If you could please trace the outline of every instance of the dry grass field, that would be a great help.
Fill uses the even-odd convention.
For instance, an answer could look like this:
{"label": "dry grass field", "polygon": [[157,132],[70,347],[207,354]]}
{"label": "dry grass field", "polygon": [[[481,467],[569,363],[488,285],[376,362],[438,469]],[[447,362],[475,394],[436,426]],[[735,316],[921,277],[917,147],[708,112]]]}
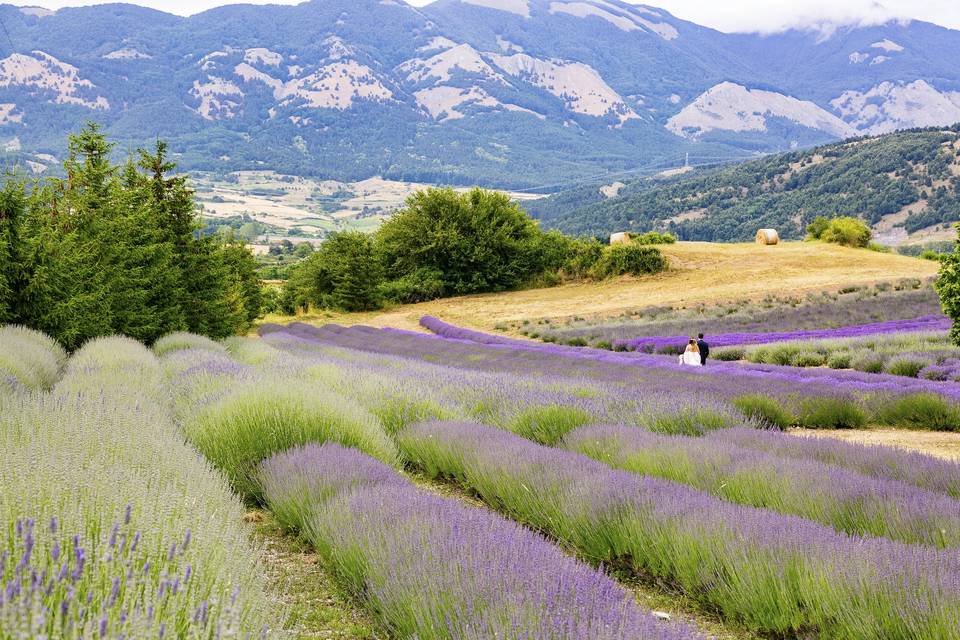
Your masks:
{"label": "dry grass field", "polygon": [[[760,298],[768,294],[793,295],[905,278],[927,278],[936,274],[937,264],[931,261],[819,243],[794,242],[768,247],[748,243],[728,244],[683,242],[662,247],[672,266],[667,273],[642,278],[624,277],[607,281],[575,283],[550,288],[457,297],[362,314],[309,313],[297,320],[314,323],[367,324],[372,326],[417,329],[419,317],[431,314],[452,323],[481,330],[491,330],[498,324],[527,319],[617,315],[623,311],[655,305],[680,305]],[[289,322],[290,318],[273,316],[266,321]]]}
{"label": "dry grass field", "polygon": [[865,444],[883,445],[912,450],[942,458],[960,461],[960,433],[949,432],[918,431],[887,428],[874,428],[872,429],[838,430],[823,430],[795,429],[790,431],[792,434],[805,437],[828,437]]}

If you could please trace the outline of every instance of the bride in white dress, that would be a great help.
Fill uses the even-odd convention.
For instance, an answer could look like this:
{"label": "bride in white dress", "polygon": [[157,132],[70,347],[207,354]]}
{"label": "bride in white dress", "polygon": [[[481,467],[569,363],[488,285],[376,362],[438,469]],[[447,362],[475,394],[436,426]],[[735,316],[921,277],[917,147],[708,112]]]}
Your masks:
{"label": "bride in white dress", "polygon": [[679,360],[679,365],[690,366],[702,366],[701,358],[696,339],[690,338],[689,342],[683,354],[680,355]]}

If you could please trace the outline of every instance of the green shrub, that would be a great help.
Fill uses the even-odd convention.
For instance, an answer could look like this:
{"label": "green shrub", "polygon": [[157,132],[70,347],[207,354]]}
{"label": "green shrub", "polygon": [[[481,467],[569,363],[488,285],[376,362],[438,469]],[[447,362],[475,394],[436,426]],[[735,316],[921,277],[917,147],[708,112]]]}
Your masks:
{"label": "green shrub", "polygon": [[806,230],[810,239],[819,240],[830,225],[829,219],[824,216],[819,215],[814,218],[812,222],[807,225]]}
{"label": "green shrub", "polygon": [[548,445],[556,444],[569,432],[581,426],[596,421],[595,417],[583,409],[560,405],[547,405],[523,410],[512,419],[508,426],[509,430],[533,441]]}
{"label": "green shrub", "polygon": [[872,373],[882,373],[884,366],[884,358],[877,354],[870,352],[866,352],[852,357],[851,362],[851,368],[861,372]]}
{"label": "green shrub", "polygon": [[827,366],[832,369],[847,369],[851,368],[852,355],[848,352],[844,351],[831,353],[827,360]]}
{"label": "green shrub", "polygon": [[668,268],[668,261],[656,247],[633,244],[620,244],[606,248],[601,258],[594,267],[593,273],[596,278],[604,278],[627,274],[638,276],[662,272]]}
{"label": "green shrub", "polygon": [[800,353],[800,347],[792,344],[779,344],[769,348],[766,363],[787,366],[792,364],[794,357]]}
{"label": "green shrub", "polygon": [[949,402],[941,396],[930,393],[920,393],[902,396],[881,404],[876,413],[876,421],[884,425],[942,431],[960,431],[960,407]]}
{"label": "green shrub", "polygon": [[652,231],[633,237],[632,241],[637,244],[644,245],[674,244],[676,241],[676,237],[668,233],[660,233],[655,231]]}
{"label": "green shrub", "polygon": [[863,248],[869,245],[871,238],[871,232],[869,226],[862,220],[852,217],[840,217],[832,219],[828,226],[822,233],[819,239],[828,242],[850,247]]}
{"label": "green shrub", "polygon": [[802,351],[793,355],[790,360],[790,365],[796,367],[817,367],[822,366],[826,363],[826,358],[823,354],[813,351]]}
{"label": "green shrub", "polygon": [[397,279],[384,282],[379,289],[380,294],[384,299],[394,303],[407,304],[433,300],[443,297],[445,293],[442,274],[432,269],[422,268],[416,270]]}
{"label": "green shrub", "polygon": [[931,362],[907,356],[902,356],[891,359],[886,365],[885,373],[906,377],[917,378],[921,370],[930,364]]}
{"label": "green shrub", "polygon": [[380,400],[371,407],[371,411],[380,422],[386,432],[391,435],[395,434],[408,425],[417,422],[428,420],[445,420],[453,418],[449,412],[430,400],[412,398],[401,395],[397,395]]}
{"label": "green shrub", "polygon": [[732,404],[744,415],[761,423],[762,425],[784,429],[791,425],[794,421],[793,416],[775,399],[759,394],[746,394],[733,399]]}
{"label": "green shrub", "polygon": [[736,420],[733,416],[723,414],[711,409],[698,408],[683,410],[673,413],[657,413],[650,415],[642,415],[639,419],[640,424],[651,431],[675,435],[700,436],[707,432],[735,426]]}
{"label": "green shrub", "polygon": [[711,357],[719,361],[736,361],[743,360],[746,356],[746,349],[743,347],[731,346],[733,347],[724,347],[713,350],[710,354]]}
{"label": "green shrub", "polygon": [[801,400],[797,421],[800,426],[808,428],[828,428],[832,429],[861,428],[867,424],[867,415],[853,400],[836,397],[815,397]]}
{"label": "green shrub", "polygon": [[184,423],[187,439],[217,467],[221,470],[238,493],[259,502],[262,496],[254,475],[257,464],[272,454],[312,442],[321,443],[332,441],[358,449],[389,464],[396,464],[398,456],[395,446],[374,416],[338,394],[327,392],[310,385],[279,381],[268,384],[251,384],[240,387],[228,395],[201,409]]}
{"label": "green shrub", "polygon": [[919,258],[932,261],[940,261],[941,254],[937,252],[930,249],[925,249],[920,253]]}

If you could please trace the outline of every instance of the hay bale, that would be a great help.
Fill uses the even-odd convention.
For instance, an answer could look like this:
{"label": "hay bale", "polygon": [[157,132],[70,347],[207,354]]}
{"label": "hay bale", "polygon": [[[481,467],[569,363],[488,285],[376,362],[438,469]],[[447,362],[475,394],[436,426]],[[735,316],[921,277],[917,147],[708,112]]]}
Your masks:
{"label": "hay bale", "polygon": [[610,235],[609,243],[610,245],[625,244],[629,244],[631,241],[631,236],[629,232],[618,232]]}
{"label": "hay bale", "polygon": [[778,245],[780,241],[778,233],[775,229],[759,229],[756,235],[756,243],[764,245]]}

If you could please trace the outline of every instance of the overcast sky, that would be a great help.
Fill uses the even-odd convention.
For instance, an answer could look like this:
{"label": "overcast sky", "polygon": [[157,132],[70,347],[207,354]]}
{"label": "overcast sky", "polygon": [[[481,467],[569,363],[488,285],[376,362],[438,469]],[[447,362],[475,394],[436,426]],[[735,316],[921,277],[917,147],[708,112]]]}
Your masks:
{"label": "overcast sky", "polygon": [[[806,27],[820,29],[829,24],[876,23],[896,19],[916,18],[960,30],[960,0],[646,0],[646,4],[661,7],[684,19],[725,31],[753,31],[770,32],[792,27]],[[137,0],[133,3],[183,15],[187,15],[232,2],[221,0]],[[28,0],[13,2],[19,5],[41,6],[53,9],[68,6],[101,3],[96,0]],[[295,4],[298,0],[272,0],[272,3]],[[430,0],[411,0],[412,5],[427,5]],[[261,0],[252,0],[257,4],[268,3]]]}

